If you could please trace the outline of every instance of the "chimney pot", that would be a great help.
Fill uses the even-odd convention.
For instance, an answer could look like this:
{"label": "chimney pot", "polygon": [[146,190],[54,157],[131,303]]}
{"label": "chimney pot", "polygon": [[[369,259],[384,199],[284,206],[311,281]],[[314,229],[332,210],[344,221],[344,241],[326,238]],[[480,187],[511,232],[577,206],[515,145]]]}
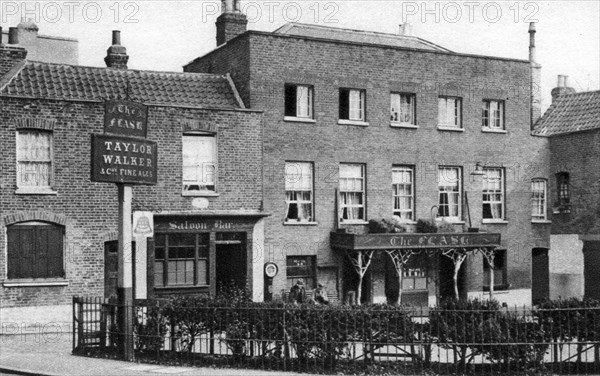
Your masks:
{"label": "chimney pot", "polygon": [[535,33],[536,31],[536,27],[535,22],[530,22],[529,27],[529,32],[531,33]]}
{"label": "chimney pot", "polygon": [[405,36],[412,36],[412,24],[409,23],[399,24],[399,34]]}
{"label": "chimney pot", "polygon": [[118,30],[113,30],[112,33],[112,45],[121,45],[120,31]]}
{"label": "chimney pot", "polygon": [[19,44],[18,29],[17,27],[10,27],[9,29],[9,33],[8,44]]}

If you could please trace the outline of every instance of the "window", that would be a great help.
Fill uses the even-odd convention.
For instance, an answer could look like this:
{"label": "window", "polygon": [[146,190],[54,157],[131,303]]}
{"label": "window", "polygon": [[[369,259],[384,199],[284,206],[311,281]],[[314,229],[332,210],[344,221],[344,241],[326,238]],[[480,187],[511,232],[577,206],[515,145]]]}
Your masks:
{"label": "window", "polygon": [[43,222],[23,222],[23,223],[12,225],[7,227],[7,235],[8,279],[34,279],[65,278],[63,262],[63,247],[64,227]]}
{"label": "window", "polygon": [[340,221],[345,222],[349,222],[356,221],[360,222],[365,221],[365,170],[364,165],[358,164],[340,164],[339,174],[340,178]]}
{"label": "window", "polygon": [[482,218],[484,219],[497,220],[504,220],[504,178],[503,169],[499,168],[483,168],[483,211]]}
{"label": "window", "polygon": [[156,234],[155,241],[155,257],[154,280],[155,286],[160,287],[168,286],[172,287],[183,286],[200,286],[209,284],[209,265],[208,261],[209,251],[209,233],[182,233],[180,234]]}
{"label": "window", "polygon": [[408,264],[402,269],[403,273],[402,284],[402,288],[403,292],[407,292],[417,290],[427,290],[427,269],[423,266],[413,260],[409,260]]}
{"label": "window", "polygon": [[546,212],[546,194],[547,189],[546,184],[546,180],[542,179],[534,179],[531,186],[532,196],[531,195],[532,203],[532,220],[543,221],[547,219]]}
{"label": "window", "polygon": [[299,85],[285,84],[285,116],[306,119],[313,119],[313,87],[306,85]]}
{"label": "window", "polygon": [[492,130],[504,130],[504,101],[492,100],[483,100],[482,117],[482,127]]}
{"label": "window", "polygon": [[313,221],[313,164],[304,162],[286,162],[285,167],[285,181],[286,203],[286,221],[309,222]]}
{"label": "window", "polygon": [[17,188],[34,191],[39,190],[50,190],[52,178],[53,140],[52,132],[36,130],[19,130],[17,133]]}
{"label": "window", "polygon": [[287,291],[289,291],[293,285],[295,285],[298,280],[302,280],[307,291],[316,288],[316,256],[287,256],[286,263],[287,285]]}
{"label": "window", "polygon": [[392,93],[391,96],[391,122],[396,123],[412,125],[416,125],[416,98],[415,94]]}
{"label": "window", "polygon": [[441,217],[451,221],[459,221],[461,217],[462,199],[462,183],[461,185],[462,173],[461,168],[457,167],[440,167],[438,170],[438,190],[439,194],[438,207],[438,217]]}
{"label": "window", "polygon": [[364,122],[366,118],[366,107],[365,90],[349,89],[340,89],[339,94],[339,119],[344,120],[357,121]]}
{"label": "window", "polygon": [[569,173],[565,172],[560,172],[556,174],[557,184],[557,189],[558,199],[557,203],[559,212],[563,212],[567,213],[570,212],[570,177]]}
{"label": "window", "polygon": [[462,128],[462,99],[457,97],[439,97],[438,102],[438,126],[442,128],[455,128],[459,129]]}
{"label": "window", "polygon": [[184,135],[182,139],[183,149],[183,191],[190,193],[215,193],[216,168],[217,164],[216,137],[213,135]]}
{"label": "window", "polygon": [[394,204],[393,207],[393,215],[397,216],[403,219],[414,220],[414,171],[413,167],[407,166],[400,166],[398,167],[393,167],[392,172],[392,187]]}
{"label": "window", "polygon": [[[494,277],[494,289],[500,289],[508,287],[507,276],[506,257],[507,251],[502,249],[498,249],[494,251],[494,267],[493,271]],[[484,278],[484,289],[489,290],[490,285],[491,269],[489,264],[486,258],[484,256],[483,260]]]}

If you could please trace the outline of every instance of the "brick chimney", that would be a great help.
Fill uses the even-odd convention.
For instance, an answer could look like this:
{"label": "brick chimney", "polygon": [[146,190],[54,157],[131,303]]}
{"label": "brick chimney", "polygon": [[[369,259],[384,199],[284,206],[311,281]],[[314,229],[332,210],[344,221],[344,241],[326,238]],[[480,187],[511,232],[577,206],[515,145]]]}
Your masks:
{"label": "brick chimney", "polygon": [[[9,28],[9,37],[8,44],[2,44],[0,38],[0,77],[4,76],[10,69],[18,63],[26,59],[27,54],[27,50],[25,48],[18,46],[18,34],[16,28]],[[2,29],[0,26],[0,35],[2,35]]]}
{"label": "brick chimney", "polygon": [[38,37],[38,33],[39,29],[32,19],[26,19],[28,20],[23,19],[17,26],[19,42],[23,45],[27,46],[37,44],[35,42]]}
{"label": "brick chimney", "polygon": [[542,115],[541,96],[541,65],[537,63],[536,56],[535,36],[536,32],[536,23],[530,22],[528,31],[530,36],[529,45],[529,50],[530,72],[531,77],[530,88],[530,128],[533,129],[534,125],[541,116]]}
{"label": "brick chimney", "polygon": [[225,43],[243,33],[247,30],[247,17],[240,11],[239,4],[239,0],[222,0],[222,14],[217,18],[216,25],[217,31],[216,35],[217,47]]}
{"label": "brick chimney", "polygon": [[128,69],[127,64],[129,57],[126,52],[126,48],[121,45],[120,35],[120,31],[116,30],[113,30],[112,35],[112,44],[107,50],[107,55],[104,59],[107,67],[117,69]]}
{"label": "brick chimney", "polygon": [[568,86],[568,76],[564,75],[558,75],[557,83],[557,87],[556,87],[551,91],[552,99],[553,103],[559,96],[566,94],[572,94],[576,92],[574,88]]}

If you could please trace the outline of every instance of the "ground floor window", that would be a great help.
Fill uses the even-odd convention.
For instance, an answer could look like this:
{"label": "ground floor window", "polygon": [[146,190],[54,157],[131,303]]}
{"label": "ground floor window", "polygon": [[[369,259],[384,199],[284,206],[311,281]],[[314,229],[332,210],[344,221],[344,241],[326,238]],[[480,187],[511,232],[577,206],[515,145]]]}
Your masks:
{"label": "ground floor window", "polygon": [[316,256],[288,256],[286,261],[287,283],[287,291],[289,291],[293,285],[295,285],[298,280],[302,281],[306,290],[310,290],[316,288]]}
{"label": "ground floor window", "polygon": [[52,278],[65,278],[63,259],[64,248],[63,250],[64,227],[62,226],[43,222],[37,222],[31,221],[8,226],[7,231],[7,275],[8,279],[29,279]]}
{"label": "ground floor window", "polygon": [[157,287],[170,286],[200,286],[209,284],[209,247],[210,237],[209,233],[179,233],[175,234],[157,234],[155,238],[155,276],[154,280]]}
{"label": "ground floor window", "polygon": [[[494,261],[494,287],[495,289],[503,287],[507,285],[507,276],[506,257],[507,251],[503,249],[495,250]],[[484,270],[484,288],[489,289],[490,285],[490,278],[492,270],[486,258],[484,256],[484,262],[483,266]]]}

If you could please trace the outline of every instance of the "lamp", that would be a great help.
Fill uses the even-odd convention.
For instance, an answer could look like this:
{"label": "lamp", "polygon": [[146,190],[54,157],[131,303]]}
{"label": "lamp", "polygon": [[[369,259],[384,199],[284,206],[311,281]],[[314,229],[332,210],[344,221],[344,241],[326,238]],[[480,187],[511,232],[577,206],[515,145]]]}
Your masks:
{"label": "lamp", "polygon": [[477,162],[475,166],[475,170],[470,173],[473,176],[484,175],[483,168],[482,164],[479,162]]}

